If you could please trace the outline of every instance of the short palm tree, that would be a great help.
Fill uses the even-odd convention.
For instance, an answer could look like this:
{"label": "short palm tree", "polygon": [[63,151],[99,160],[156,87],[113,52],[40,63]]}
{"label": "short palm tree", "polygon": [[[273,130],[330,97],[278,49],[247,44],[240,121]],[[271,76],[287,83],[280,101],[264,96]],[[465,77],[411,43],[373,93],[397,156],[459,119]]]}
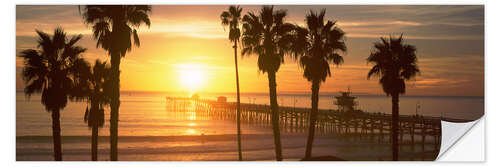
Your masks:
{"label": "short palm tree", "polygon": [[312,82],[312,89],[311,104],[312,108],[309,119],[309,132],[306,146],[305,159],[311,158],[312,147],[315,131],[315,125],[317,117],[318,109],[319,91],[321,82],[325,82],[327,77],[331,76],[330,63],[337,65],[343,64],[343,57],[338,53],[339,51],[346,52],[345,38],[344,33],[341,29],[337,27],[334,21],[324,21],[325,9],[323,9],[319,14],[312,11],[306,16],[307,29],[297,26],[296,33],[296,38],[292,48],[295,58],[299,60],[301,67],[305,70],[303,75],[308,81]]}
{"label": "short palm tree", "polygon": [[62,161],[62,152],[60,118],[60,111],[66,106],[73,84],[72,74],[71,70],[76,60],[80,60],[80,55],[87,50],[75,44],[82,38],[82,35],[73,36],[70,40],[67,38],[66,34],[62,28],[55,28],[53,37],[37,29],[38,39],[38,50],[32,49],[23,50],[19,56],[24,59],[24,65],[22,73],[23,79],[26,83],[24,91],[28,97],[35,93],[41,93],[41,101],[47,111],[51,113],[52,119],[52,130],[54,149],[54,157],[56,161]]}
{"label": "short palm tree", "polygon": [[389,39],[381,38],[381,41],[374,44],[374,49],[366,61],[374,65],[368,73],[368,79],[373,76],[377,76],[380,78],[379,82],[382,86],[384,92],[392,97],[392,144],[393,160],[398,161],[398,144],[399,122],[399,95],[405,93],[405,81],[414,78],[420,71],[417,65],[416,46],[405,44],[404,42],[402,34],[399,38],[394,38],[390,37]]}
{"label": "short palm tree", "polygon": [[238,151],[238,157],[240,161],[242,161],[241,138],[240,119],[241,115],[240,106],[240,100],[239,77],[238,71],[237,48],[238,44],[241,35],[240,30],[241,13],[242,9],[238,6],[231,5],[228,10],[223,12],[220,17],[223,26],[228,26],[229,28],[229,40],[235,44],[233,45],[234,51],[235,67],[236,77],[237,99],[237,129]]}
{"label": "short palm tree", "polygon": [[111,68],[112,72],[110,77],[113,86],[111,91],[112,92],[110,106],[111,110],[110,115],[110,160],[115,161],[118,159],[117,151],[118,137],[118,119],[120,100],[120,90],[119,85],[120,73],[119,69],[121,58],[125,56],[127,51],[130,51],[132,47],[132,42],[131,38],[133,38],[135,45],[139,47],[140,45],[139,37],[136,29],[144,24],[149,27],[151,23],[148,14],[151,13],[151,5],[87,5],[80,9],[86,24],[92,26],[93,32],[93,36],[97,41],[97,47],[101,47],[107,51],[111,58]]}
{"label": "short palm tree", "polygon": [[242,55],[254,55],[258,56],[258,66],[260,71],[268,74],[272,123],[274,138],[276,159],[281,162],[282,158],[281,143],[280,137],[279,122],[279,109],[277,101],[276,84],[276,74],[284,60],[285,53],[288,53],[293,37],[292,33],[295,26],[284,22],[284,19],[287,14],[285,10],[279,10],[275,11],[273,6],[263,6],[258,16],[252,12],[250,12],[243,17]]}
{"label": "short palm tree", "polygon": [[[75,66],[78,78],[76,79],[76,83],[73,92],[72,98],[79,100],[83,100],[87,101],[87,106],[84,117],[84,121],[88,124],[88,127],[92,129],[91,153],[91,157],[93,161],[98,161],[98,144],[99,128],[103,127],[104,123],[104,107],[109,104],[110,100],[110,93],[109,91],[112,86],[108,76],[110,75],[111,69],[106,63],[101,61],[97,59],[92,69],[89,64],[85,61],[82,62]],[[90,110],[89,107],[89,103],[90,105]]]}

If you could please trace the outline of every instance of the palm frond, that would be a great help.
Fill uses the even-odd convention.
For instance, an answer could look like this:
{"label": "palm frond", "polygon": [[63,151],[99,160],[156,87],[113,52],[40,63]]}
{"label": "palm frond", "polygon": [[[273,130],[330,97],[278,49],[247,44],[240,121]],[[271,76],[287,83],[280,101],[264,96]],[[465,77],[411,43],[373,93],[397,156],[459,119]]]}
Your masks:
{"label": "palm frond", "polygon": [[[336,65],[341,65],[344,61],[343,57],[338,52],[346,52],[347,48],[345,42],[345,34],[341,29],[336,26],[336,22],[328,20],[325,25],[325,20],[324,18],[327,10],[323,9],[318,13],[311,10],[306,16],[306,20],[307,28],[296,26],[294,33],[295,38],[292,47],[291,52],[296,56],[295,60],[298,60],[300,65],[304,70],[304,77],[308,79],[308,81],[319,81],[324,82],[328,76],[331,76],[331,72],[329,63],[332,63]],[[300,59],[296,57],[300,55]]]}
{"label": "palm frond", "polygon": [[[85,5],[84,7],[80,7],[81,12],[86,24],[92,26],[93,36],[97,41],[96,46],[104,49],[108,51],[108,53],[117,52],[123,57],[126,53],[132,49],[132,39],[134,40],[134,44],[139,47],[140,43],[137,30],[141,25],[151,26],[151,22],[149,15],[152,11],[151,5]],[[115,34],[117,35],[110,35]]]}
{"label": "palm frond", "polygon": [[101,21],[97,22],[92,26],[93,30],[93,38],[97,41],[96,43],[96,47],[101,47],[106,50],[107,50],[110,48],[111,40],[110,42],[111,34],[110,25],[108,22],[104,21]]}
{"label": "palm frond", "polygon": [[221,17],[220,15],[222,25],[225,26],[229,25],[230,19],[230,12],[226,11],[224,11],[221,15]]}
{"label": "palm frond", "polygon": [[415,46],[406,44],[405,45],[403,37],[402,35],[397,38],[390,37],[387,39],[382,37],[380,41],[374,44],[374,49],[370,55],[367,59],[367,62],[375,65],[372,68],[368,73],[368,78],[374,75],[379,76],[380,80],[379,82],[382,86],[384,91],[389,95],[396,94],[405,94],[405,81],[415,77],[420,71],[417,64],[416,50]]}
{"label": "palm frond", "polygon": [[133,26],[137,28],[141,26],[143,24],[147,25],[149,27],[151,26],[151,22],[149,18],[148,13],[152,11],[138,10],[131,10],[131,12],[129,13],[127,13],[128,18],[128,22]]}
{"label": "palm frond", "polygon": [[140,47],[140,40],[137,32],[135,28],[133,31],[133,35],[134,43],[137,47]]}
{"label": "palm frond", "polygon": [[69,40],[70,41],[66,44],[69,46],[72,46],[76,43],[83,38],[83,35],[79,34],[74,36]]}
{"label": "palm frond", "polygon": [[83,37],[80,34],[67,39],[66,34],[62,28],[56,28],[52,36],[39,30],[35,30],[39,36],[37,50],[29,49],[21,51],[19,57],[24,58],[24,65],[22,73],[23,79],[26,83],[25,92],[28,97],[34,93],[42,93],[42,103],[48,111],[57,111],[63,109],[66,105],[70,93],[75,85],[77,77],[75,74],[75,65],[79,60],[83,60],[80,56],[86,49],[75,44]]}

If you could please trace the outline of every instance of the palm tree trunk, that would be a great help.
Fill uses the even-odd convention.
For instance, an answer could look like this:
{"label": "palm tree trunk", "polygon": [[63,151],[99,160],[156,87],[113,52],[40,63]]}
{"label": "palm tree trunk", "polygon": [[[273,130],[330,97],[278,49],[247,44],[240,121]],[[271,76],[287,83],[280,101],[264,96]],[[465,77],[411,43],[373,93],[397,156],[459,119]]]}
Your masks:
{"label": "palm tree trunk", "polygon": [[94,125],[92,125],[92,130],[91,153],[92,161],[97,161],[98,159],[98,135],[99,137],[98,131],[98,127],[97,123],[94,123]]}
{"label": "palm tree trunk", "polygon": [[118,159],[117,149],[118,141],[118,123],[119,117],[120,93],[119,95],[120,89],[119,85],[120,79],[120,72],[119,67],[121,58],[119,52],[112,52],[111,58],[112,82],[112,94],[110,106],[111,111],[110,112],[110,160],[113,161],[117,161]]}
{"label": "palm tree trunk", "polygon": [[241,142],[241,133],[240,120],[241,116],[240,103],[240,97],[239,78],[238,68],[237,51],[237,42],[234,42],[234,46],[235,64],[236,79],[237,93],[237,131],[238,153],[238,157],[239,161],[242,161],[242,157]]}
{"label": "palm tree trunk", "polygon": [[394,93],[390,96],[392,96],[392,147],[393,161],[398,161],[398,142],[399,124],[399,95],[398,93]]}
{"label": "palm tree trunk", "polygon": [[315,131],[315,127],[317,116],[318,109],[319,91],[320,84],[319,80],[313,80],[312,86],[311,91],[312,89],[311,104],[312,107],[309,119],[309,131],[308,135],[306,148],[305,159],[310,159],[311,157],[313,140],[314,140]]}
{"label": "palm tree trunk", "polygon": [[280,136],[279,117],[279,109],[277,101],[276,84],[276,76],[275,72],[268,72],[269,87],[271,111],[271,115],[273,130],[275,146],[275,150],[276,158],[277,162],[282,160],[282,153]]}
{"label": "palm tree trunk", "polygon": [[55,161],[62,161],[62,150],[61,137],[60,118],[60,114],[59,110],[55,110],[54,112],[53,110],[51,114],[52,118],[52,125],[53,137],[54,151],[54,155]]}

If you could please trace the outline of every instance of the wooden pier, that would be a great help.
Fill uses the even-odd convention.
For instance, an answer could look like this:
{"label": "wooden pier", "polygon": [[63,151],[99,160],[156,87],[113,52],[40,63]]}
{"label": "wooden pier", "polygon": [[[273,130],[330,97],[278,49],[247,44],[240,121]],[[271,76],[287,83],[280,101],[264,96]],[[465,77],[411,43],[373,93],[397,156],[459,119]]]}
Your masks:
{"label": "wooden pier", "polygon": [[[391,144],[391,114],[359,112],[341,112],[334,110],[319,110],[318,116],[316,127],[318,134],[337,134],[353,138],[366,139],[369,141],[380,144]],[[400,115],[399,130],[400,130],[399,137],[400,149],[404,146],[414,151],[416,147],[422,153],[428,152],[437,155],[439,153],[441,138],[441,122],[442,118],[416,115]],[[211,119],[216,120],[236,120],[236,103],[230,102],[219,102],[215,100],[203,99],[197,99],[177,97],[166,97],[168,106],[177,111],[188,111],[207,116]],[[280,130],[285,133],[302,133],[307,132],[310,108],[285,107],[279,106],[280,124]],[[271,126],[271,113],[269,105],[241,103],[241,123],[248,123],[257,126]]]}

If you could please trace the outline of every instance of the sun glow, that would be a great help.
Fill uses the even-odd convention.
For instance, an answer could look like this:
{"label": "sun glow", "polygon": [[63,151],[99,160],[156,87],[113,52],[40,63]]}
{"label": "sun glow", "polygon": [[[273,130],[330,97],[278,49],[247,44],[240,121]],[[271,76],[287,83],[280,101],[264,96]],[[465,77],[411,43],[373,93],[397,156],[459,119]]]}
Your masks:
{"label": "sun glow", "polygon": [[200,66],[192,65],[180,65],[179,67],[182,69],[178,70],[180,81],[181,86],[187,91],[194,92],[200,90],[204,83],[204,75]]}

